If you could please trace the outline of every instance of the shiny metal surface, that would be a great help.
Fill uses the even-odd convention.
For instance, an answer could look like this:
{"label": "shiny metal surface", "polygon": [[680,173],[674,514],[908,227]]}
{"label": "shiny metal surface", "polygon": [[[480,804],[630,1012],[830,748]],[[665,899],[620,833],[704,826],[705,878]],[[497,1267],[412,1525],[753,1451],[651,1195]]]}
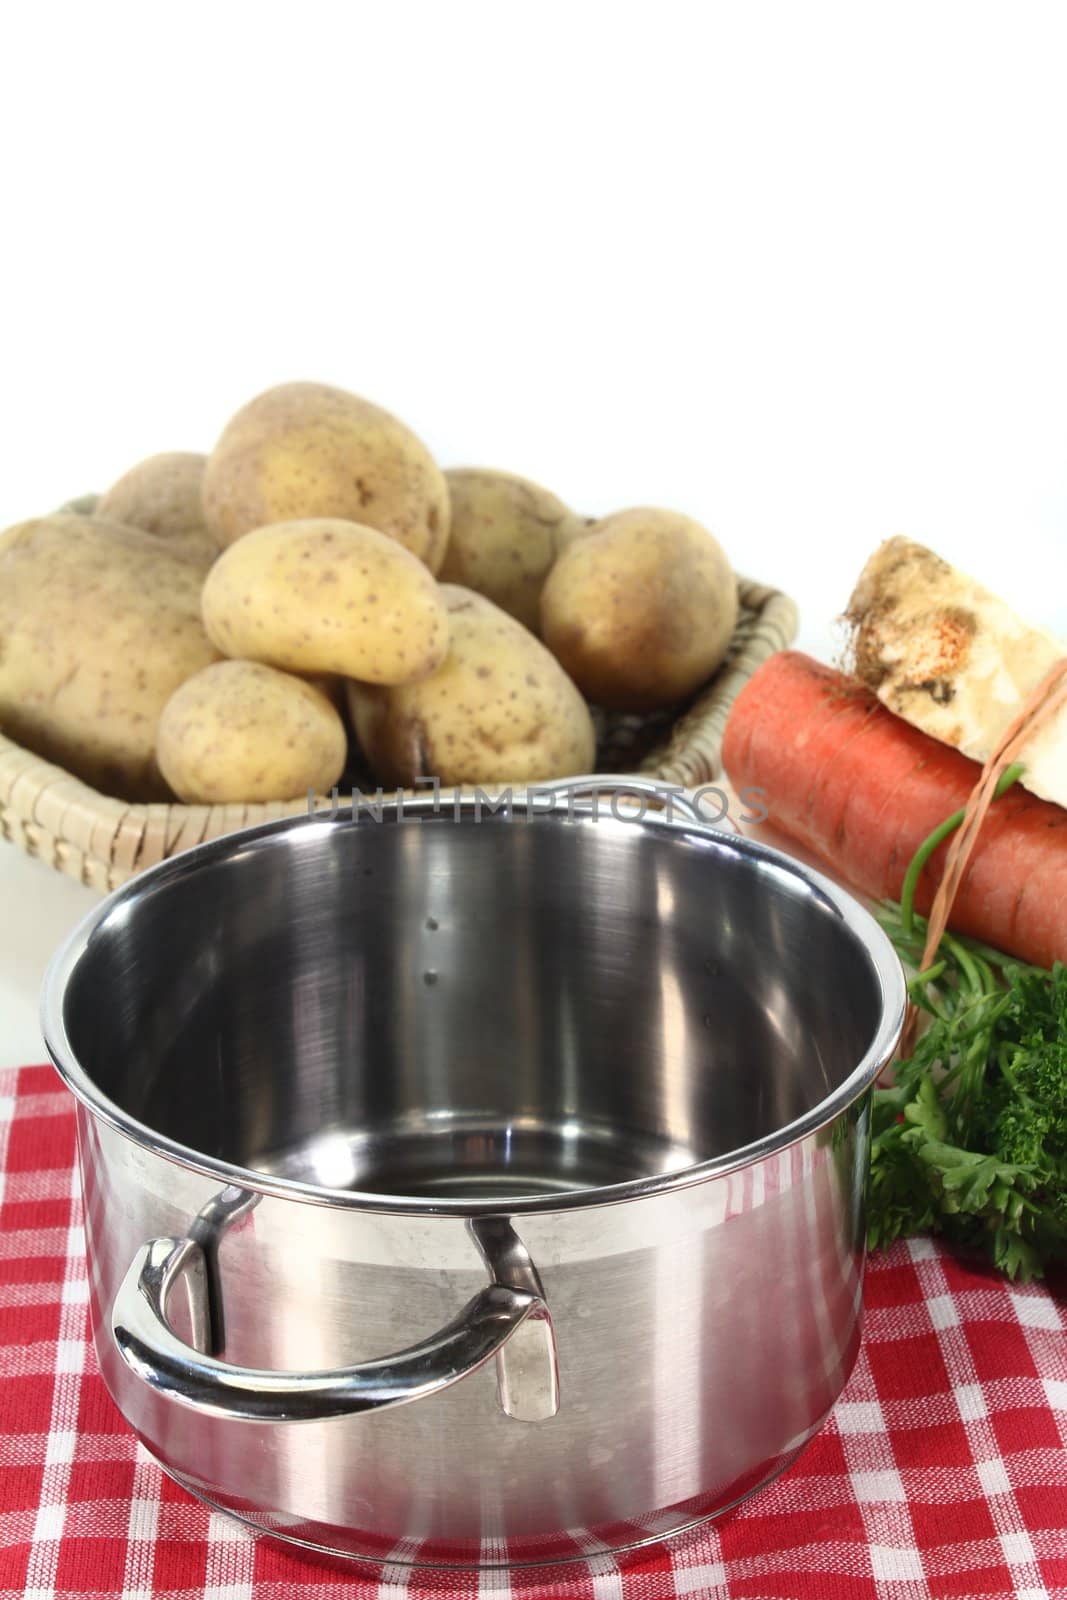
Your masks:
{"label": "shiny metal surface", "polygon": [[[225,1360],[224,1295],[217,1254],[224,1230],[255,1207],[262,1196],[230,1186],[201,1209],[186,1237],[153,1239],[137,1253],[115,1297],[111,1313],[111,1337],[127,1366],[164,1398],[209,1415],[254,1422],[313,1421],[421,1400],[472,1374],[489,1358],[497,1357],[499,1407],[509,1416],[526,1421],[549,1420],[559,1409],[558,1361],[551,1318],[537,1271],[507,1218],[473,1218],[468,1225],[492,1280],[439,1333],[396,1355],[329,1372],[291,1373],[237,1367]],[[168,1319],[168,1302],[180,1280],[185,1293],[190,1329],[187,1339],[175,1333]]]}
{"label": "shiny metal surface", "polygon": [[[818,1428],[848,1376],[859,1342],[868,1088],[892,1049],[903,1012],[903,975],[876,925],[849,897],[786,858],[696,824],[581,816],[434,816],[429,800],[403,815],[289,821],[218,842],[151,871],[106,901],[57,958],[45,987],[45,1032],[58,1067],[77,1096],[94,1328],[105,1382],[149,1448],[193,1490],[271,1532],[342,1553],[453,1564],[511,1561],[558,1560],[641,1542],[715,1513],[769,1479]],[[263,1395],[439,1342],[461,1306],[493,1295],[521,1324],[492,1363],[497,1322],[474,1371],[415,1400],[317,1420],[252,1424],[212,1405],[234,1369],[292,1376],[250,1386]],[[168,1250],[180,1250],[166,1307],[178,1382],[204,1381],[210,1415],[191,1409],[128,1366],[109,1330],[124,1280],[139,1294],[141,1345],[156,1357]],[[256,1201],[205,1225],[227,1184]],[[548,1352],[558,1357],[559,1391],[545,1399]]]}
{"label": "shiny metal surface", "polygon": [[[444,1329],[399,1354],[332,1371],[289,1373],[235,1366],[201,1349],[195,1332],[188,1342],[175,1335],[166,1320],[165,1303],[178,1275],[191,1272],[197,1300],[206,1294],[206,1273],[196,1245],[189,1239],[156,1239],[139,1250],[116,1296],[110,1328],[117,1349],[129,1368],[164,1398],[208,1415],[252,1422],[315,1421],[423,1400],[470,1375],[496,1354],[530,1316],[547,1320],[547,1309],[537,1296],[496,1282],[479,1292]],[[556,1385],[542,1380],[537,1390]],[[209,1320],[198,1319],[196,1329]]]}

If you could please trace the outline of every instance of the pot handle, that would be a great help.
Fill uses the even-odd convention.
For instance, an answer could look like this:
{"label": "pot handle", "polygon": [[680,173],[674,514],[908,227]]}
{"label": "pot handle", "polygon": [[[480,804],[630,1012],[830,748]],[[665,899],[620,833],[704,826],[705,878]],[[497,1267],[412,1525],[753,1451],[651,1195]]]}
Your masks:
{"label": "pot handle", "polygon": [[[439,1393],[497,1356],[501,1408],[520,1420],[547,1420],[560,1409],[556,1355],[549,1310],[541,1294],[527,1287],[494,1281],[474,1296],[449,1323],[432,1336],[395,1354],[345,1368],[299,1373],[240,1367],[186,1343],[170,1328],[165,1311],[169,1291],[184,1273],[190,1288],[194,1340],[210,1344],[207,1260],[199,1242],[186,1238],[156,1238],[140,1248],[119,1289],[112,1311],[110,1330],[124,1363],[160,1396],[201,1413],[249,1422],[314,1421],[397,1406]],[[514,1338],[514,1349],[505,1358],[503,1347]]]}
{"label": "pot handle", "polygon": [[[672,820],[675,809],[687,821],[701,826],[730,827],[735,833],[740,831],[727,812],[715,822],[701,813],[697,800],[691,798],[681,785],[667,784],[643,775],[594,775],[537,784],[534,791],[536,797],[549,796],[579,800],[630,796],[658,802],[666,809],[668,820]],[[714,786],[704,785],[694,793],[708,792]]]}

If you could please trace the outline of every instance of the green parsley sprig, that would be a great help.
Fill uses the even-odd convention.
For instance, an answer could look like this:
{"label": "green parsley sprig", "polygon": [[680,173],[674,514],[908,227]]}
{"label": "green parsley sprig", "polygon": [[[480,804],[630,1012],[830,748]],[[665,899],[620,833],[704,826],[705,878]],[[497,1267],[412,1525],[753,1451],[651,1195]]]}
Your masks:
{"label": "green parsley sprig", "polygon": [[[921,866],[959,817],[944,824],[918,852],[899,904],[886,902],[878,917],[910,971],[909,993],[928,1018],[909,1059],[894,1064],[894,1086],[874,1090],[871,1163],[868,1197],[868,1233],[872,1247],[928,1230],[941,1233],[961,1245],[982,1250],[1010,1277],[1025,1280],[1042,1275],[1047,1263],[1067,1257],[1067,969],[1059,962],[1050,971],[1020,963],[960,934],[944,933],[933,966],[919,973],[927,925],[912,909]],[[1018,776],[1019,769],[1008,769],[998,794]]]}

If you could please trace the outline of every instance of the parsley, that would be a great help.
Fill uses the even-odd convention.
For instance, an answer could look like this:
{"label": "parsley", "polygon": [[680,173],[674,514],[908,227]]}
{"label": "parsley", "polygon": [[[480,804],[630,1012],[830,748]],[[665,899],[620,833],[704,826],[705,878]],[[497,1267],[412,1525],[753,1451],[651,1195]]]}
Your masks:
{"label": "parsley", "polygon": [[1047,1263],[1067,1257],[1067,968],[1058,962],[1051,972],[1018,963],[967,938],[945,933],[932,968],[919,974],[926,925],[912,910],[909,897],[904,907],[884,904],[879,917],[902,959],[913,969],[909,993],[930,1019],[910,1058],[895,1065],[895,1085],[874,1091],[868,1210],[869,1241],[873,1247],[924,1231],[938,1232],[961,1245],[979,1249],[1012,1278],[1040,1277]]}

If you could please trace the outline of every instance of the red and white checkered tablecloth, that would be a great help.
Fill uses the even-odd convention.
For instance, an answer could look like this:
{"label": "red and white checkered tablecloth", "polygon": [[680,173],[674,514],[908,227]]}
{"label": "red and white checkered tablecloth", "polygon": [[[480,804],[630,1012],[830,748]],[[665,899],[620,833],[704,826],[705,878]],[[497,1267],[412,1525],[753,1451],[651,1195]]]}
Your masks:
{"label": "red and white checkered tablecloth", "polygon": [[1015,1287],[921,1239],[873,1258],[867,1275],[865,1340],[857,1368],[827,1427],[779,1481],[718,1524],[658,1551],[579,1568],[474,1574],[319,1566],[252,1537],[174,1487],[139,1447],[103,1389],[87,1334],[87,1292],[70,1101],[50,1068],[35,1065],[0,1078],[0,1600],[103,1596],[134,1600],[395,1600],[434,1596],[585,1600],[922,1600],[933,1597],[1015,1596],[1022,1600],[1067,1600],[1067,1285]]}

